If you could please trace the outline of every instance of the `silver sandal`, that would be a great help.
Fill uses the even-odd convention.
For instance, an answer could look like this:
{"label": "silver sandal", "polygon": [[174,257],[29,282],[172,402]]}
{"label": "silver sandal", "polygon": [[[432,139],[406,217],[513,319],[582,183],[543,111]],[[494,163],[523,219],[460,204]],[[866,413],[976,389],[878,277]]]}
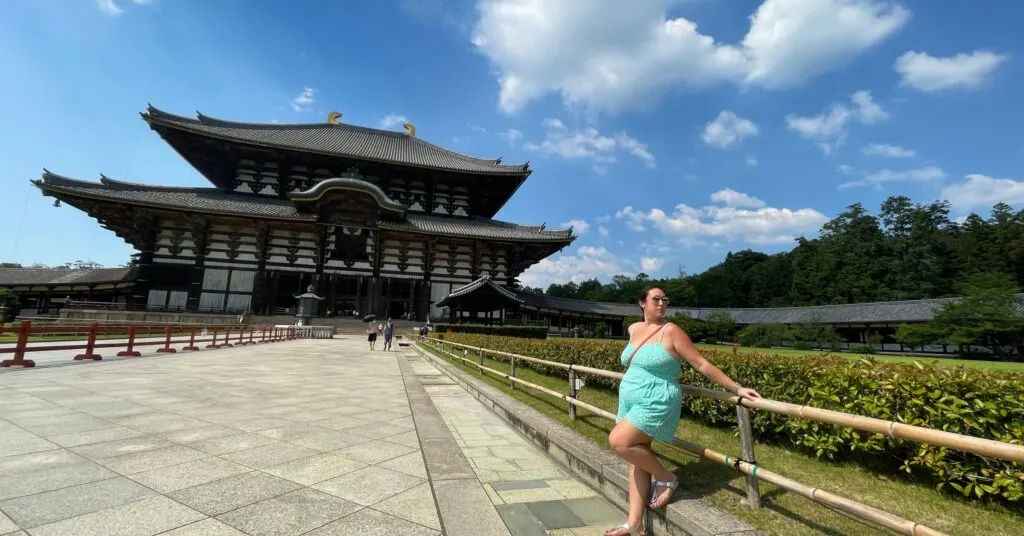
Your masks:
{"label": "silver sandal", "polygon": [[666,488],[671,490],[672,492],[669,497],[669,502],[677,489],[679,484],[679,480],[678,477],[670,481],[664,481],[652,480],[652,490],[648,506],[652,508],[654,504],[660,496],[659,488]]}

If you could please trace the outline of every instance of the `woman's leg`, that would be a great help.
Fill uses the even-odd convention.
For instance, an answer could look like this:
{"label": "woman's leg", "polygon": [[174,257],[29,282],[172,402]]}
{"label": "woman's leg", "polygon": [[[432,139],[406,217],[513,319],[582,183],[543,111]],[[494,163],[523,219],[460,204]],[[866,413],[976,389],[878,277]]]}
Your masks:
{"label": "woman's leg", "polygon": [[[644,510],[649,498],[651,479],[651,474],[631,464],[629,475],[629,509],[627,523],[638,534],[645,533],[643,525],[643,518]],[[624,528],[615,528],[606,532],[605,536],[630,536]]]}
{"label": "woman's leg", "polygon": [[[622,419],[613,429],[609,436],[609,443],[612,449],[617,455],[644,472],[660,481],[670,481],[676,478],[674,474],[666,469],[662,463],[655,457],[650,447],[652,439],[633,425],[626,419]],[[661,488],[659,496],[653,507],[660,508],[671,498],[672,490]],[[648,488],[650,484],[648,475]]]}

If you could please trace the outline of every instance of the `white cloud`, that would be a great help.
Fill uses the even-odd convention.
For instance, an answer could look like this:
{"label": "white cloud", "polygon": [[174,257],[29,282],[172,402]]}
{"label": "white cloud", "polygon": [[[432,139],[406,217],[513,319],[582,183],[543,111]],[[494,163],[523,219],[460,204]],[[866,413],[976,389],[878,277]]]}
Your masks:
{"label": "white cloud", "polygon": [[608,237],[610,233],[608,229],[606,227],[602,226],[598,226],[597,233],[602,237]]}
{"label": "white cloud", "polygon": [[587,233],[590,227],[590,224],[584,220],[578,219],[573,219],[566,222],[561,223],[561,228],[568,228],[571,226],[575,232],[576,235],[581,235]]}
{"label": "white cloud", "polygon": [[636,2],[611,0],[477,0],[478,18],[471,42],[495,65],[500,87],[499,108],[511,114],[530,101],[549,93],[559,93],[566,103],[607,110],[648,107],[661,94],[671,89],[703,88],[722,83],[735,83],[771,88],[791,87],[845,64],[858,55],[882,41],[904,25],[910,15],[906,9],[880,0],[765,0],[751,17],[749,31],[739,44],[722,43],[698,31],[696,24],[682,17],[671,18],[669,12],[679,0],[651,0]]}
{"label": "white cloud", "polygon": [[758,166],[758,162],[757,158],[753,155],[747,155],[746,160],[746,164],[751,167],[755,167]]}
{"label": "white cloud", "polygon": [[580,282],[596,277],[606,279],[616,275],[636,273],[636,269],[627,269],[616,256],[603,247],[584,246],[577,249],[576,255],[562,255],[555,257],[548,257],[527,269],[519,278],[522,284],[526,286],[544,288],[555,282],[562,283],[571,281]]}
{"label": "white cloud", "polygon": [[291,104],[292,107],[295,112],[299,112],[308,111],[314,103],[316,90],[315,88],[305,87],[301,92],[292,99]]}
{"label": "white cloud", "polygon": [[836,170],[841,174],[848,175],[852,174],[855,170],[854,167],[844,164],[837,166]]}
{"label": "white cloud", "polygon": [[[117,4],[115,0],[96,0],[96,4],[100,11],[109,16],[119,16],[124,10],[119,6]],[[132,0],[133,3],[139,5],[147,5],[151,3],[151,0]]]}
{"label": "white cloud", "polygon": [[642,232],[646,230],[645,226],[642,224],[645,218],[645,214],[637,211],[630,206],[626,206],[621,210],[616,212],[615,218],[618,219],[624,220],[627,227],[632,230],[638,232]]}
{"label": "white cloud", "polygon": [[757,208],[764,207],[767,203],[757,198],[747,194],[738,192],[729,188],[712,193],[710,198],[713,203],[719,203],[729,207],[734,207]]}
{"label": "white cloud", "polygon": [[723,149],[739,145],[744,138],[758,135],[758,126],[750,120],[737,116],[734,112],[726,110],[721,112],[717,117],[706,125],[702,137],[704,142],[714,147]]}
{"label": "white cloud", "polygon": [[935,166],[928,166],[923,168],[898,171],[894,171],[886,169],[866,175],[861,179],[853,181],[845,182],[839,185],[840,189],[863,186],[874,186],[879,189],[883,183],[892,182],[925,182],[944,178],[946,175],[941,169]]}
{"label": "white cloud", "polygon": [[1001,64],[1008,60],[1008,56],[984,50],[978,50],[969,54],[961,53],[951,57],[940,58],[921,52],[909,51],[900,56],[892,67],[902,76],[901,83],[925,92],[932,92],[950,89],[960,89],[971,90],[980,87],[994,72]]}
{"label": "white cloud", "polygon": [[1000,202],[1015,206],[1024,205],[1024,181],[1009,179],[1000,179],[978,174],[969,174],[964,182],[948,186],[941,191],[941,198],[949,200],[952,205],[958,209],[965,210],[976,208],[990,208],[995,204]]}
{"label": "white cloud", "polygon": [[738,192],[728,193],[724,190],[712,195],[712,202],[724,203],[728,200],[759,207],[755,209],[745,209],[734,206],[724,206],[712,205],[696,208],[683,204],[677,205],[671,214],[659,208],[653,208],[646,212],[627,207],[618,213],[625,219],[638,225],[648,222],[665,236],[675,238],[686,244],[710,238],[723,238],[755,244],[778,244],[792,242],[797,235],[817,230],[827,219],[824,215],[811,208],[793,209],[763,206],[762,201]]}
{"label": "white cloud", "polygon": [[470,129],[481,133],[486,134],[488,133],[487,129],[479,125],[477,125],[473,123],[468,123],[468,125]]}
{"label": "white cloud", "polygon": [[610,214],[605,214],[607,215],[600,216],[594,219],[598,222],[601,223],[607,223],[611,221],[612,217]]}
{"label": "white cloud", "polygon": [[401,115],[392,113],[382,118],[379,123],[382,129],[391,129],[397,126],[402,125],[410,121],[403,115]]}
{"label": "white cloud", "polygon": [[788,128],[797,132],[802,136],[816,142],[826,155],[842,144],[846,135],[846,126],[852,120],[864,124],[873,124],[887,119],[889,115],[881,106],[874,102],[869,91],[863,90],[854,93],[851,97],[852,107],[839,103],[834,103],[827,114],[823,113],[813,116],[799,116],[791,114],[785,117]]}
{"label": "white cloud", "polygon": [[640,265],[643,272],[650,275],[660,270],[664,263],[664,259],[656,257],[642,257]]}
{"label": "white cloud", "polygon": [[891,158],[910,158],[916,156],[916,151],[898,146],[883,144],[871,143],[862,149],[863,154],[867,156],[875,156]]}
{"label": "white cloud", "polygon": [[543,121],[545,129],[545,139],[540,142],[527,142],[522,146],[527,150],[549,155],[556,155],[568,159],[585,159],[593,162],[595,171],[603,174],[606,165],[618,161],[614,154],[616,150],[625,151],[638,158],[648,167],[655,167],[655,157],[647,150],[647,145],[623,132],[619,133],[612,137],[603,135],[594,127],[587,127],[580,130],[570,130],[561,120],[549,118]]}
{"label": "white cloud", "polygon": [[499,137],[505,139],[511,146],[515,146],[518,141],[522,139],[523,135],[519,130],[510,128],[505,133],[499,133]]}

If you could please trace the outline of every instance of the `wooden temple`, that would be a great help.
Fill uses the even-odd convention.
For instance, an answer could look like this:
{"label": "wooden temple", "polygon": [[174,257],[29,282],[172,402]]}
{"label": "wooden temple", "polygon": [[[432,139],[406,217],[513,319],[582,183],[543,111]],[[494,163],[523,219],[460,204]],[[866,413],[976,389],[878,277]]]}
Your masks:
{"label": "wooden temple", "polygon": [[319,124],[261,124],[226,121],[199,114],[196,119],[177,116],[150,106],[141,118],[211,183],[212,187],[166,187],[125,182],[102,176],[98,182],[80,180],[45,171],[34,183],[45,194],[84,211],[139,251],[130,304],[153,309],[235,313],[245,311],[268,315],[295,307],[295,296],[310,287],[322,298],[321,312],[419,319],[443,316],[437,302],[481,278],[510,292],[517,287],[517,277],[528,267],[573,242],[572,229],[550,230],[543,225],[521,225],[492,219],[532,172],[527,164],[505,165],[500,160],[470,157],[421,140],[410,123],[401,133],[340,123],[336,111]]}

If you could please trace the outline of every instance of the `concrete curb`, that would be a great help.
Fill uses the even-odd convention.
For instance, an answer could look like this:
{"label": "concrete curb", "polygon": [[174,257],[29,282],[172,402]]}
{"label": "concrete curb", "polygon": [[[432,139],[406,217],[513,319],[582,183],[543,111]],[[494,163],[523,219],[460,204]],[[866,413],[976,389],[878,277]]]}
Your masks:
{"label": "concrete curb", "polygon": [[[628,509],[628,464],[565,426],[498,390],[472,377],[414,343],[413,348],[421,355],[545,452],[565,469],[605,497],[624,511]],[[711,506],[701,499],[692,497],[680,497],[678,492],[676,499],[662,511],[648,511],[648,534],[667,534],[681,536],[753,536],[762,534],[745,522],[728,513]]]}

